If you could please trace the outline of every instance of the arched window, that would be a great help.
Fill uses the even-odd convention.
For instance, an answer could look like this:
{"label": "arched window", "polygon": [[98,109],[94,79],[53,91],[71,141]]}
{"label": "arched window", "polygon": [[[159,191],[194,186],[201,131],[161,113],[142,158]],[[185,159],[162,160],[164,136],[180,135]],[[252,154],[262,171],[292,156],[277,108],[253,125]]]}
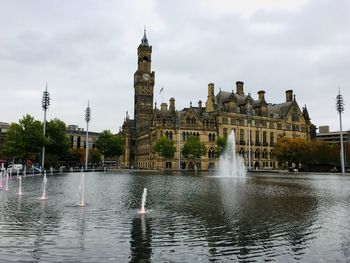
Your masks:
{"label": "arched window", "polygon": [[170,140],[173,140],[173,135],[172,131],[170,131],[169,136],[170,136]]}
{"label": "arched window", "polygon": [[214,141],[215,143],[216,139],[215,136],[216,138],[215,134],[212,134],[212,141]]}
{"label": "arched window", "polygon": [[258,159],[260,158],[260,153],[258,148],[255,152],[255,158]]}
{"label": "arched window", "polygon": [[212,140],[212,135],[213,134],[209,133],[209,142],[213,141]]}
{"label": "arched window", "polygon": [[215,158],[215,152],[213,148],[210,148],[208,152],[208,158],[211,159]]}
{"label": "arched window", "polygon": [[186,140],[186,136],[184,131],[182,134],[182,140],[185,141]]}
{"label": "arched window", "polygon": [[241,148],[240,151],[240,155],[244,158],[245,153],[243,148]]}

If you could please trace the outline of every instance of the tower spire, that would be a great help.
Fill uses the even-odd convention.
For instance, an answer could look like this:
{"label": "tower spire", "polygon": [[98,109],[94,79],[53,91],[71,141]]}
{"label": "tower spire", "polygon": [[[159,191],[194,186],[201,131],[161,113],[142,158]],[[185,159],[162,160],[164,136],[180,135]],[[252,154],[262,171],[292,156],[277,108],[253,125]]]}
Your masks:
{"label": "tower spire", "polygon": [[144,33],[143,37],[141,41],[141,45],[143,46],[147,46],[148,47],[149,46],[148,41],[146,34],[146,27],[144,27]]}

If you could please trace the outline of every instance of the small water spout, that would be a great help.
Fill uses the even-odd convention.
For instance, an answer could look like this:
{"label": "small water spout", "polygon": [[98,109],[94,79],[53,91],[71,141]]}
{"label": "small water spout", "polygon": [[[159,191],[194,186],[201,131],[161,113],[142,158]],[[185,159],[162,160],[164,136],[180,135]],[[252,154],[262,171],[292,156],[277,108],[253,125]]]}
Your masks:
{"label": "small water spout", "polygon": [[9,185],[8,187],[9,181],[9,175],[7,171],[6,174],[5,187],[5,191],[9,191]]}
{"label": "small water spout", "polygon": [[84,183],[84,173],[82,173],[80,184],[80,204],[78,205],[83,206],[85,206],[84,193],[85,189],[83,188],[85,188]]}
{"label": "small water spout", "polygon": [[141,214],[147,213],[146,212],[145,208],[147,193],[147,188],[144,188],[142,197],[141,208],[138,213]]}
{"label": "small water spout", "polygon": [[19,176],[19,183],[18,194],[17,192],[18,195],[22,195],[22,178],[23,177]]}
{"label": "small water spout", "polygon": [[50,175],[53,175],[53,167],[51,165],[50,170]]}
{"label": "small water spout", "polygon": [[44,171],[44,175],[42,183],[42,194],[40,199],[42,200],[46,200],[47,198],[46,188],[47,182],[46,171]]}
{"label": "small water spout", "polygon": [[0,175],[0,188],[3,188],[3,173],[1,170]]}

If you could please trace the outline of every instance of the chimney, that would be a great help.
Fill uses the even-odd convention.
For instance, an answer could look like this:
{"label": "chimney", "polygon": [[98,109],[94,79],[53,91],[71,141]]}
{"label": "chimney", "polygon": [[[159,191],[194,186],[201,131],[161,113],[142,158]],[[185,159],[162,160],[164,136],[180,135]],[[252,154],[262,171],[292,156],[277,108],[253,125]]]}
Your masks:
{"label": "chimney", "polygon": [[200,113],[202,110],[202,102],[200,99],[198,102],[198,106]]}
{"label": "chimney", "polygon": [[206,112],[210,112],[214,111],[215,102],[214,89],[214,83],[209,83],[208,86],[208,94],[206,104]]}
{"label": "chimney", "polygon": [[287,90],[286,93],[286,102],[289,102],[293,100],[293,90]]}
{"label": "chimney", "polygon": [[236,94],[241,95],[239,96],[243,96],[244,95],[244,91],[243,87],[244,83],[243,81],[237,81],[236,84]]}
{"label": "chimney", "polygon": [[258,90],[258,97],[260,101],[265,100],[265,91],[264,90],[260,90],[259,92]]}
{"label": "chimney", "polygon": [[167,103],[161,103],[161,111],[167,111]]}
{"label": "chimney", "polygon": [[172,96],[172,98],[170,98],[169,103],[169,109],[173,114],[175,111],[175,100]]}

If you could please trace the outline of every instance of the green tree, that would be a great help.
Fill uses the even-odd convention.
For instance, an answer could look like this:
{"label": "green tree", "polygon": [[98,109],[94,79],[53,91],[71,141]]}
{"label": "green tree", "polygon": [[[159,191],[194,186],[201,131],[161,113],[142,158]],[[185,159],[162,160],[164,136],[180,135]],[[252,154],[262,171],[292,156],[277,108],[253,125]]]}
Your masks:
{"label": "green tree", "polygon": [[216,140],[216,145],[215,152],[217,156],[219,156],[225,151],[227,143],[227,138],[225,137],[218,137],[217,142]]}
{"label": "green tree", "polygon": [[19,124],[14,123],[10,125],[8,132],[6,134],[4,149],[5,154],[10,157],[16,157],[28,159],[34,159],[36,155],[40,152],[45,142],[43,134],[43,127],[41,122],[35,119],[27,113],[23,118],[19,120]]}
{"label": "green tree", "polygon": [[24,152],[22,140],[22,128],[19,124],[15,123],[12,123],[9,128],[5,136],[5,141],[3,149],[3,152],[5,156],[13,158],[22,158],[23,152]]}
{"label": "green tree", "polygon": [[95,142],[95,146],[106,158],[110,157],[114,157],[116,156],[118,157],[124,153],[124,143],[122,137],[119,135],[114,135],[108,130],[104,130],[98,137],[96,141]]}
{"label": "green tree", "polygon": [[100,163],[101,159],[101,153],[96,149],[89,149],[89,162],[94,163],[92,164],[96,164]]}
{"label": "green tree", "polygon": [[51,120],[47,123],[46,132],[46,151],[48,155],[48,161],[51,162],[50,165],[57,166],[59,160],[64,158],[67,155],[69,147],[69,139],[67,135],[66,134],[66,124],[62,121],[58,119],[54,118],[56,119]]}
{"label": "green tree", "polygon": [[162,136],[157,140],[155,145],[154,148],[157,153],[161,156],[164,157],[164,160],[168,159],[172,159],[176,150],[176,147],[174,146],[174,142],[165,136]]}
{"label": "green tree", "polygon": [[196,160],[200,158],[202,156],[206,154],[207,150],[207,149],[204,143],[200,141],[199,137],[193,136],[191,136],[184,145],[182,149],[182,153],[186,160],[187,159],[193,159],[196,166]]}

